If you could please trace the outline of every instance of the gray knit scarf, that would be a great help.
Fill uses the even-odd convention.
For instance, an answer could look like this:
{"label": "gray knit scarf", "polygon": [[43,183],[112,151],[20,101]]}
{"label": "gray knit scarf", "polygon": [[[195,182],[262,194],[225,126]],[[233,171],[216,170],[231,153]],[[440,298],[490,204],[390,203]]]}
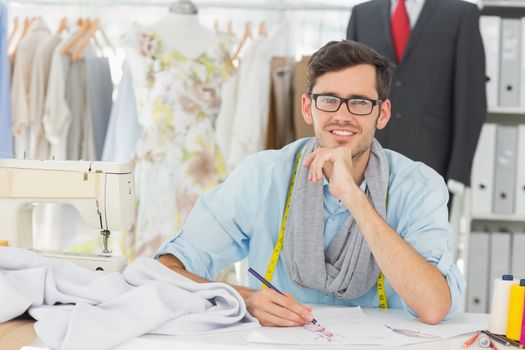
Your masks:
{"label": "gray knit scarf", "polygon": [[[335,293],[337,297],[345,299],[353,299],[365,294],[374,286],[380,274],[380,270],[360,230],[351,213],[325,251],[324,246],[324,220],[323,187],[322,183],[312,183],[308,181],[308,173],[309,169],[302,166],[303,159],[317,148],[317,141],[313,139],[304,146],[296,177],[291,199],[288,218],[285,227],[282,257],[287,270],[293,281],[302,286],[319,290],[326,293]],[[371,154],[365,173],[367,188],[365,192],[369,200],[382,218],[386,221],[386,193],[389,176],[389,170],[388,163],[383,150],[378,141],[374,139],[371,148]]]}

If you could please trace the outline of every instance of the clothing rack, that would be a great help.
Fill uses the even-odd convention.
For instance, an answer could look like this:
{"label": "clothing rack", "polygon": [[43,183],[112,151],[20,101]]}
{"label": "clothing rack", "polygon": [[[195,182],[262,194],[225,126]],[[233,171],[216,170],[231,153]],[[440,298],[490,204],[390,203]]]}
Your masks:
{"label": "clothing rack", "polygon": [[[350,12],[353,6],[333,5],[321,3],[303,4],[286,2],[280,3],[259,3],[237,2],[233,1],[229,2],[217,2],[193,1],[199,9],[206,9],[221,8],[245,10],[270,11],[345,11]],[[151,1],[146,2],[142,1],[125,0],[121,1],[87,0],[72,0],[68,1],[50,0],[45,0],[41,1],[35,0],[7,0],[8,4],[18,6],[25,5],[68,6],[107,7],[168,7],[173,1]]]}

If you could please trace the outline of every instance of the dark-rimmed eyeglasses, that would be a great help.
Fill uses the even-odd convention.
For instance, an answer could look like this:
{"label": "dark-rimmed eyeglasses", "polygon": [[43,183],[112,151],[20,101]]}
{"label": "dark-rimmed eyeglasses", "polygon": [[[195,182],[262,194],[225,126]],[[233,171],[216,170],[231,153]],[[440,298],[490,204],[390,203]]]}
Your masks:
{"label": "dark-rimmed eyeglasses", "polygon": [[361,116],[370,114],[375,106],[380,104],[383,100],[375,100],[363,98],[342,98],[335,96],[331,95],[319,94],[311,94],[311,96],[315,102],[315,107],[319,110],[326,112],[334,112],[338,111],[342,104],[345,103],[349,112],[355,115],[359,115]]}

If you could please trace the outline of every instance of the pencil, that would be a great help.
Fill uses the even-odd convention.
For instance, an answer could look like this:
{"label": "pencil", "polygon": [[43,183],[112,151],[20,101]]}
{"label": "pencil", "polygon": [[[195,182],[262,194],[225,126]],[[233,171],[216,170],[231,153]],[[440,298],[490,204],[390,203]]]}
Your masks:
{"label": "pencil", "polygon": [[491,340],[490,341],[490,346],[492,350],[499,350],[495,343]]}
{"label": "pencil", "polygon": [[474,342],[481,332],[482,331],[476,331],[473,336],[463,343],[463,348],[468,348]]}
{"label": "pencil", "polygon": [[[272,284],[268,281],[262,276],[260,274],[250,267],[249,266],[248,270],[252,275],[258,279],[258,280],[269,288],[274,290],[282,295],[284,295],[284,293],[283,293]],[[314,318],[311,322],[315,325],[317,324],[317,320]]]}
{"label": "pencil", "polygon": [[522,349],[524,348],[523,344],[522,344],[517,341],[510,339],[503,335],[494,334],[487,330],[484,330],[483,333],[484,333],[493,339],[507,346],[511,345],[519,348]]}

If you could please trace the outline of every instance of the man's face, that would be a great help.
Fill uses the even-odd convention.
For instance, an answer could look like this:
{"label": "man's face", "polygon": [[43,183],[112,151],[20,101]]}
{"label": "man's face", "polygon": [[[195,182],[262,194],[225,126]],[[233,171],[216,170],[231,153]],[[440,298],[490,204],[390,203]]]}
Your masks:
{"label": "man's face", "polygon": [[[385,100],[379,105],[374,106],[371,113],[367,115],[355,115],[350,113],[345,102],[341,105],[338,111],[332,112],[327,112],[317,109],[312,96],[302,95],[302,110],[305,121],[309,124],[313,124],[316,138],[321,147],[332,148],[347,145],[352,148],[352,155],[354,159],[369,151],[375,132],[376,128],[381,129],[385,127],[390,117],[390,100]],[[362,64],[338,71],[326,73],[318,77],[311,93],[335,96],[342,98],[358,98],[374,100],[379,99],[376,87],[376,73],[374,65]]]}

